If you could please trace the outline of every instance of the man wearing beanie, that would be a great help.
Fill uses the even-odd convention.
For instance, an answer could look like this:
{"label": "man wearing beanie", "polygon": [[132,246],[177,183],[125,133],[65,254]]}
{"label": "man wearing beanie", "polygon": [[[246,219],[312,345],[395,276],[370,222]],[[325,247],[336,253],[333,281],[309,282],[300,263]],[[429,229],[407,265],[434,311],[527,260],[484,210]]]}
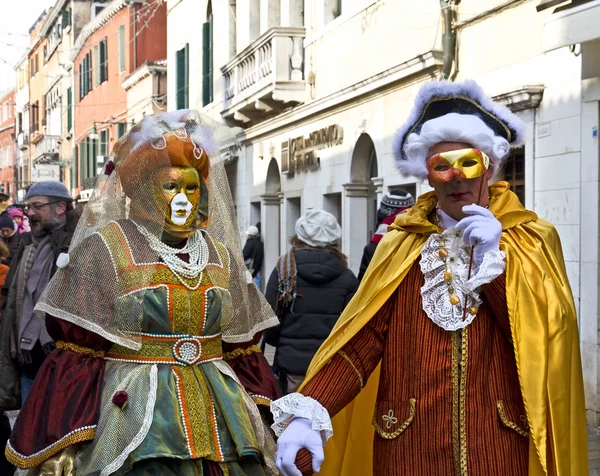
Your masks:
{"label": "man wearing beanie", "polygon": [[20,244],[14,255],[8,276],[2,290],[2,296],[0,330],[0,409],[18,409],[26,397],[38,371],[46,357],[54,348],[53,341],[46,331],[44,321],[35,316],[33,310],[37,301],[56,270],[56,264],[59,254],[67,252],[77,223],[77,216],[73,211],[72,200],[65,185],[57,181],[46,181],[33,184],[26,195],[26,208],[32,232],[22,234]]}
{"label": "man wearing beanie", "polygon": [[[385,475],[441,475],[582,476],[588,474],[585,405],[576,313],[558,235],[552,225],[523,207],[506,182],[489,183],[513,148],[523,143],[523,125],[513,113],[494,102],[472,81],[456,83],[442,81],[423,84],[406,124],[397,131],[393,151],[401,174],[428,181],[435,191],[422,195],[412,209],[397,216],[379,245],[357,293],[314,358],[300,391],[272,403],[278,445],[278,468],[286,476],[321,470],[320,475],[360,474]],[[300,448],[309,449],[295,461]]]}
{"label": "man wearing beanie", "polygon": [[378,244],[387,232],[388,226],[392,224],[396,215],[412,207],[415,203],[414,199],[410,193],[402,189],[391,190],[383,196],[381,203],[377,211],[377,229],[370,242],[365,246],[360,266],[358,278],[360,281],[364,275],[374,254]]}

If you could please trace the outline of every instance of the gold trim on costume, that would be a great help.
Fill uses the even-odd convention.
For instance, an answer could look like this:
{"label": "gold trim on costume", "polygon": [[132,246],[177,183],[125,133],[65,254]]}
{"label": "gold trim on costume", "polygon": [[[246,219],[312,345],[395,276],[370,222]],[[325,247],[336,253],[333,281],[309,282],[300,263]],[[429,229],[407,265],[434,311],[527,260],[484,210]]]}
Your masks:
{"label": "gold trim on costume", "polygon": [[355,365],[344,351],[340,350],[338,353],[340,356],[346,360],[358,376],[361,390],[362,389],[364,388],[364,380],[361,374]]}
{"label": "gold trim on costume", "polygon": [[453,398],[453,416],[452,420],[453,432],[453,445],[455,461],[455,466],[460,476],[464,476],[468,475],[467,458],[466,412],[465,404],[468,356],[468,330],[465,328],[455,332],[452,341],[452,376]]}
{"label": "gold trim on costume", "polygon": [[238,348],[230,352],[224,353],[223,356],[224,360],[229,361],[245,355],[247,356],[251,355],[255,353],[259,353],[262,351],[258,345],[254,345],[245,349],[241,348]]}
{"label": "gold trim on costume", "polygon": [[256,405],[261,405],[265,406],[270,407],[272,401],[265,397],[259,396],[251,396],[252,399]]}
{"label": "gold trim on costume", "polygon": [[101,350],[96,350],[89,348],[77,345],[71,342],[67,342],[60,340],[55,342],[56,348],[60,350],[66,350],[74,352],[80,354],[100,358],[104,357],[105,352]]}
{"label": "gold trim on costume", "polygon": [[22,469],[29,469],[41,464],[62,450],[74,444],[95,439],[96,425],[89,427],[85,427],[71,432],[56,442],[42,450],[30,456],[21,455],[14,450],[9,441],[5,450],[5,455],[8,461],[14,465]]}
{"label": "gold trim on costume", "polygon": [[[376,412],[373,417],[372,423],[376,431],[382,438],[390,440],[397,438],[401,433],[405,431],[412,421],[414,417],[416,410],[416,399],[412,397],[409,401],[410,405],[410,410],[408,419],[395,431],[392,433],[387,432],[380,427],[377,422],[377,418]],[[392,420],[396,420],[397,423],[397,418],[393,417],[393,412],[391,409],[388,415],[384,415],[384,419],[391,414],[390,420],[386,422],[391,426]]]}
{"label": "gold trim on costume", "polygon": [[[502,422],[506,427],[510,428],[520,435],[527,438],[529,437],[529,432],[525,429],[520,428],[520,427],[511,421],[509,419],[505,412],[503,401],[499,400],[497,403],[497,407],[498,413]],[[526,425],[528,421],[524,420]]]}

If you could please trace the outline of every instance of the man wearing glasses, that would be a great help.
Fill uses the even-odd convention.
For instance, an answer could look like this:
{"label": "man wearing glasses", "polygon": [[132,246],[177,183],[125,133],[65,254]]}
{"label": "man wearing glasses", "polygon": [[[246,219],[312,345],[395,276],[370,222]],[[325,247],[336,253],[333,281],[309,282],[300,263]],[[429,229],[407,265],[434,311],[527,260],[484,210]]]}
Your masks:
{"label": "man wearing glasses", "polygon": [[26,398],[37,373],[46,357],[54,349],[54,342],[48,334],[43,321],[34,315],[33,310],[37,301],[56,270],[56,262],[60,253],[67,252],[77,223],[77,215],[73,210],[72,199],[65,185],[57,181],[45,181],[34,184],[29,190],[26,197],[26,209],[31,225],[31,232],[23,234],[21,242],[15,253],[7,279],[2,291],[0,330],[0,409],[8,409],[19,408]]}

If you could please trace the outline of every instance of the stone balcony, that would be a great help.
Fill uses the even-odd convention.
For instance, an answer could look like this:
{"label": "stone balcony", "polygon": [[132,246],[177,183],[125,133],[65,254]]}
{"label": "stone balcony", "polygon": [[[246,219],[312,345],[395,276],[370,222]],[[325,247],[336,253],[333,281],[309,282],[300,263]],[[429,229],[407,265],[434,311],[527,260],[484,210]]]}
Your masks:
{"label": "stone balcony", "polygon": [[32,141],[34,145],[34,150],[31,155],[33,159],[33,163],[46,163],[52,161],[58,160],[59,149],[59,145],[57,142],[60,138],[59,136],[55,136],[38,134]]}
{"label": "stone balcony", "polygon": [[300,27],[275,27],[270,29],[237,55],[221,69],[224,79],[224,109],[221,113],[224,120],[231,125],[249,127],[305,100],[306,94],[306,83],[304,77],[303,52],[303,41],[305,37],[305,29]]}

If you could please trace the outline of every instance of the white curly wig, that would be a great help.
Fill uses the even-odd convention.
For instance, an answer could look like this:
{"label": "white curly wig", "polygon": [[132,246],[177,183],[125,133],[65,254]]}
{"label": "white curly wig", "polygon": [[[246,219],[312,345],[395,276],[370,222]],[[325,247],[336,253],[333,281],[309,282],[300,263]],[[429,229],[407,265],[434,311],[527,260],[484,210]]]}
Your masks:
{"label": "white curly wig", "polygon": [[393,150],[397,168],[404,176],[412,176],[424,182],[427,178],[426,160],[431,146],[441,142],[465,142],[489,155],[494,174],[501,169],[512,147],[518,147],[524,143],[524,126],[520,119],[505,107],[493,102],[473,80],[454,84],[443,80],[424,84],[417,95],[414,107],[406,123],[397,131],[393,145]]}

